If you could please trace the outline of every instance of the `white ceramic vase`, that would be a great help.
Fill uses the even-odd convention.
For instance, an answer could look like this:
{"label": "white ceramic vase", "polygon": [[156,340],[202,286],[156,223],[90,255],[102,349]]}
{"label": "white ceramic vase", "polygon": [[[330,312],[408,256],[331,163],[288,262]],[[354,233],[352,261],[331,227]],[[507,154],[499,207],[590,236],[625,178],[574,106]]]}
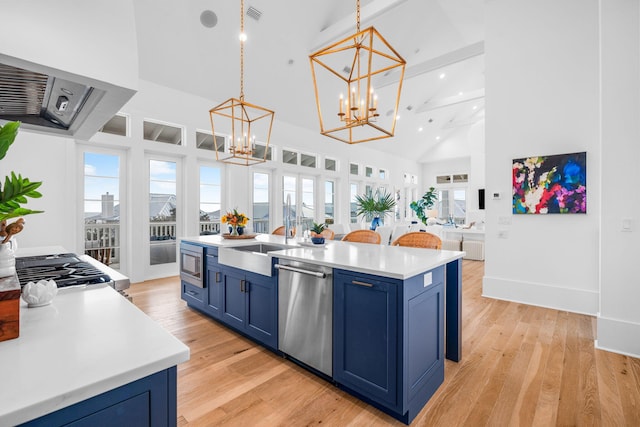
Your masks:
{"label": "white ceramic vase", "polygon": [[6,243],[0,244],[0,277],[5,277],[12,276],[16,273],[15,266],[15,255],[14,246],[15,244],[13,240],[11,240]]}
{"label": "white ceramic vase", "polygon": [[28,305],[28,307],[37,307],[50,304],[57,294],[57,285],[55,281],[51,280],[41,280],[36,283],[32,282],[28,282],[22,289],[22,298]]}

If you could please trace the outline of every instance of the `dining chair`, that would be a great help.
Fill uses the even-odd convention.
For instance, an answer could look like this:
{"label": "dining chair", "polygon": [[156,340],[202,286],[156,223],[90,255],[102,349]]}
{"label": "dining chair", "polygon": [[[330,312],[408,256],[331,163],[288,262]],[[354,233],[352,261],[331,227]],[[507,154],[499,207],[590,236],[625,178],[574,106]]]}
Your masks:
{"label": "dining chair", "polygon": [[330,229],[324,229],[321,234],[326,240],[333,240],[335,235],[334,231]]}
{"label": "dining chair", "polygon": [[425,232],[410,232],[402,235],[392,242],[391,246],[400,246],[415,247],[435,249],[441,249],[442,245],[442,240],[437,236],[433,234]]}
{"label": "dining chair", "polygon": [[365,243],[380,244],[381,240],[381,236],[374,231],[365,229],[351,231],[341,239],[343,241]]}
{"label": "dining chair", "polygon": [[[285,226],[283,225],[284,226],[280,226],[273,230],[271,234],[276,235],[280,235],[284,236],[285,234]],[[291,226],[292,236],[295,236],[296,232],[296,228]]]}

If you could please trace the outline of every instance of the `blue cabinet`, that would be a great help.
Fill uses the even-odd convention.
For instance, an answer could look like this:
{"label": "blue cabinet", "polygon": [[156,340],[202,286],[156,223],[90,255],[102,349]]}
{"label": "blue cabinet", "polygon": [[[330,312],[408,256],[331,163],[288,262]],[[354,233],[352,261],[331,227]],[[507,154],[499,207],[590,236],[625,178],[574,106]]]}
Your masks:
{"label": "blue cabinet", "polygon": [[176,366],[130,383],[25,423],[20,426],[37,427],[47,427],[68,425],[93,427],[98,426],[111,426],[115,425],[126,426],[172,427],[177,425]]}
{"label": "blue cabinet", "polygon": [[415,417],[444,380],[444,266],[405,280],[398,280],[334,269],[334,380],[343,388],[404,422],[409,423]]}
{"label": "blue cabinet", "polygon": [[392,408],[396,408],[398,404],[397,395],[397,358],[398,310],[397,299],[399,284],[382,280],[373,276],[357,274],[334,269],[334,380]]}
{"label": "blue cabinet", "polygon": [[221,320],[265,345],[277,349],[277,288],[275,276],[270,277],[248,272],[231,267],[223,266],[222,271],[222,291]]}

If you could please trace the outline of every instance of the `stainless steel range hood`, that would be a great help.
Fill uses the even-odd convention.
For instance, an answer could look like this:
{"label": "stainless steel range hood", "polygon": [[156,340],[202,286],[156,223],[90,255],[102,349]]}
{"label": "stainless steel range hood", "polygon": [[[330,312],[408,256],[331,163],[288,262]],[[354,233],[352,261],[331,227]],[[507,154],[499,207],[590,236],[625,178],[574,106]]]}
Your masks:
{"label": "stainless steel range hood", "polygon": [[23,61],[0,54],[0,120],[23,122],[21,128],[44,133],[72,137],[79,139],[89,139],[110,119],[114,116],[136,91],[85,77]]}

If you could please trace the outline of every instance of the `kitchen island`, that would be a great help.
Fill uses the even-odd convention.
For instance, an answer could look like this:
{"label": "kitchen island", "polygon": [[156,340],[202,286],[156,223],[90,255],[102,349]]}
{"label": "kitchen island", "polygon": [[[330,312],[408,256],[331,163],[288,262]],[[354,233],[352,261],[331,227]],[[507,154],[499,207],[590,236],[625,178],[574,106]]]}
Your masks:
{"label": "kitchen island", "polygon": [[76,421],[81,425],[133,425],[176,426],[176,365],[189,359],[189,348],[175,338],[116,291],[107,285],[95,285],[85,288],[61,288],[51,305],[29,309],[21,300],[20,315],[20,336],[16,339],[0,342],[0,425],[62,425]]}
{"label": "kitchen island", "polygon": [[[464,252],[448,251],[331,241],[323,247],[298,246],[299,242],[289,239],[287,247],[283,236],[257,235],[253,240],[228,240],[216,235],[182,239],[182,244],[202,246],[203,250],[203,280],[201,286],[193,286],[186,280],[182,280],[182,296],[189,306],[205,313],[277,352],[281,350],[278,345],[278,267],[290,261],[331,268],[333,304],[330,310],[332,334],[332,370],[326,375],[339,387],[406,423],[410,423],[444,380],[444,357],[458,362],[461,358],[461,262]],[[242,260],[248,257],[270,259],[269,268],[251,271],[252,265],[249,261],[245,271]],[[252,256],[235,247],[253,245]]]}

